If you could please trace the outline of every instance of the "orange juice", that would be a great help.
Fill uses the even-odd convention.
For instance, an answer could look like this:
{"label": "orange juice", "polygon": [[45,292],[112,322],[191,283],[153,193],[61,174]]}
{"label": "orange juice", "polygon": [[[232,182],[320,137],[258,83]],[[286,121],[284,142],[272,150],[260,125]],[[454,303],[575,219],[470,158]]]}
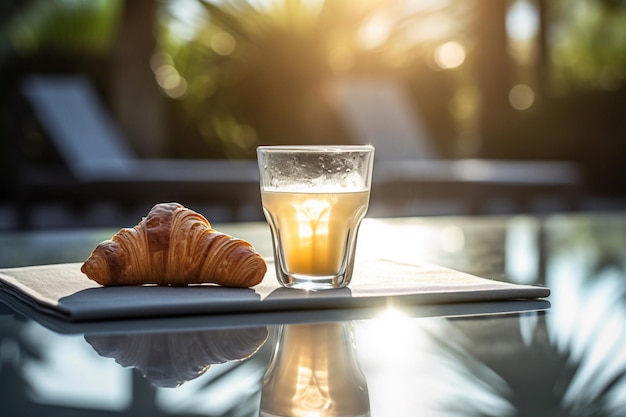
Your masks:
{"label": "orange juice", "polygon": [[342,261],[351,257],[354,248],[357,229],[367,210],[369,198],[369,191],[343,192],[319,192],[311,193],[301,192],[265,191],[261,193],[265,214],[273,230],[274,244],[282,249],[283,261],[289,273],[318,276],[331,276],[339,273],[342,266]]}

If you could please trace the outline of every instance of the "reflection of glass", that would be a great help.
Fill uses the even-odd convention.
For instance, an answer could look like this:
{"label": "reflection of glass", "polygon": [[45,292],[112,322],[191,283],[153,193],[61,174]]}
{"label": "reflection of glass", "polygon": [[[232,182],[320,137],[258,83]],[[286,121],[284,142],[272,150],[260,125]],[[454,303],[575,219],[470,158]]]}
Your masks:
{"label": "reflection of glass", "polygon": [[153,385],[161,387],[176,387],[203,374],[214,364],[243,359],[250,357],[263,345],[268,335],[267,328],[263,327],[252,328],[185,332],[105,335],[85,335],[85,339],[101,356],[114,358],[121,366],[137,368]]}
{"label": "reflection of glass", "polygon": [[353,340],[352,327],[351,323],[324,323],[307,325],[290,325],[281,327],[275,352],[264,378],[261,399],[261,417],[289,417],[304,416],[309,417],[370,416],[369,398],[366,381],[357,362]]}

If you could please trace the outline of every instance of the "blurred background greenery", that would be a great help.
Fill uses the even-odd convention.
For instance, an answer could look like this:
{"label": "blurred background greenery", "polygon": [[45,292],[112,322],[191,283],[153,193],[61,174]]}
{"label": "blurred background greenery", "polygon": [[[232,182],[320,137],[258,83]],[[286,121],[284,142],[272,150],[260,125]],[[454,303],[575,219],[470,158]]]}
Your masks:
{"label": "blurred background greenery", "polygon": [[[3,126],[11,116],[13,90],[24,73],[85,74],[92,80],[134,149],[143,157],[212,158],[253,158],[257,144],[353,142],[334,108],[328,91],[333,79],[360,74],[390,75],[402,81],[441,153],[447,157],[481,157],[515,159],[556,159],[579,162],[588,173],[592,192],[618,194],[626,190],[626,35],[626,1],[620,0],[96,0],[4,0],[0,6],[0,83]],[[36,134],[25,147],[31,158],[54,161],[56,153]],[[7,189],[11,136],[2,128],[2,190]]]}

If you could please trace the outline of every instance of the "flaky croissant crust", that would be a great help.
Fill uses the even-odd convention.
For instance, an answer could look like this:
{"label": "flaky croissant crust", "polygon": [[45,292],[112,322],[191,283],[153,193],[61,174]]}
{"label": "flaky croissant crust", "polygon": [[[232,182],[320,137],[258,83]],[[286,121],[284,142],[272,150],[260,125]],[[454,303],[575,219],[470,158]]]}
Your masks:
{"label": "flaky croissant crust", "polygon": [[105,286],[120,285],[160,284],[165,285],[182,285],[204,283],[214,283],[225,286],[238,287],[250,287],[258,284],[262,281],[267,269],[264,259],[257,253],[249,242],[213,230],[209,222],[201,215],[176,203],[161,203],[154,206],[136,227],[122,229],[110,239],[100,243],[81,267],[81,271],[91,279]]}

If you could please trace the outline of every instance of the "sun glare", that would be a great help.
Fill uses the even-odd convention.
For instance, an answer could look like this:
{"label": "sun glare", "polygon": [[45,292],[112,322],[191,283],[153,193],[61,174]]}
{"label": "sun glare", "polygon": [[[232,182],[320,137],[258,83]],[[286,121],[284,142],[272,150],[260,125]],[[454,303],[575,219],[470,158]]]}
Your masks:
{"label": "sun glare", "polygon": [[395,307],[389,306],[384,310],[373,320],[369,321],[366,325],[367,331],[361,337],[365,342],[367,349],[379,353],[384,352],[385,359],[381,359],[380,363],[393,364],[401,364],[403,360],[411,356],[416,346],[420,344],[420,332],[414,332],[415,325],[408,315]]}
{"label": "sun glare", "polygon": [[526,0],[517,0],[510,8],[507,14],[506,21],[506,30],[509,37],[518,41],[525,41],[531,39],[536,35],[539,25],[538,17],[536,8]]}
{"label": "sun glare", "polygon": [[236,41],[234,37],[230,34],[222,31],[217,33],[211,37],[210,44],[211,48],[218,54],[223,56],[227,56],[233,53],[236,47]]}
{"label": "sun glare", "polygon": [[393,23],[389,17],[383,14],[377,14],[365,23],[357,35],[358,44],[365,49],[373,49],[379,46],[386,41],[392,28]]}
{"label": "sun glare", "polygon": [[440,69],[452,69],[461,66],[465,60],[466,56],[466,51],[463,45],[454,41],[449,41],[437,47],[434,54],[435,62]]}
{"label": "sun glare", "polygon": [[534,91],[530,86],[523,84],[518,84],[512,88],[509,93],[509,101],[512,107],[518,110],[525,110],[531,107],[534,103],[535,99],[535,95]]}

